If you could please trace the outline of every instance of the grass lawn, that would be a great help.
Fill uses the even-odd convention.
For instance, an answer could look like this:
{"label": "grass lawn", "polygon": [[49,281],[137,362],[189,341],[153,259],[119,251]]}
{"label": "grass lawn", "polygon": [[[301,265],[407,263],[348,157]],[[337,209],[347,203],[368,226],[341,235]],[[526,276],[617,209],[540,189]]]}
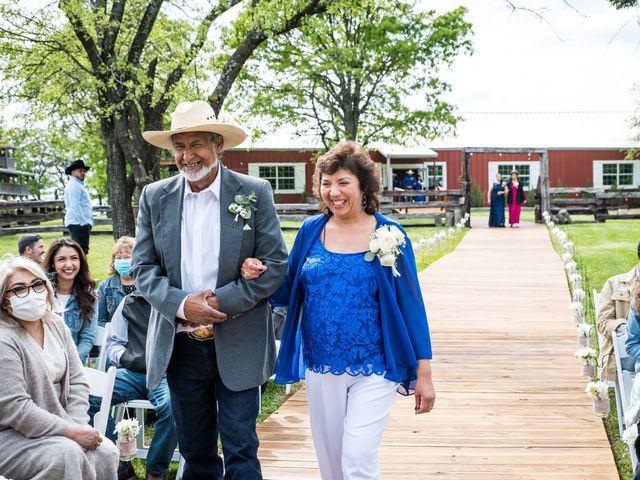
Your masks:
{"label": "grass lawn", "polygon": [[[577,224],[565,226],[560,226],[567,234],[570,240],[574,242],[575,252],[574,258],[578,265],[579,270],[583,280],[583,288],[588,296],[585,305],[585,318],[588,323],[595,324],[595,315],[593,306],[592,289],[600,291],[606,279],[614,275],[629,271],[637,262],[637,246],[640,239],[640,220],[609,220],[605,223],[591,224]],[[627,446],[620,440],[613,391],[611,390],[611,412],[608,418],[604,419],[604,423],[614,455],[621,480],[632,480],[632,469]],[[553,239],[556,250],[561,256],[562,252],[561,246]],[[592,337],[592,347],[598,349],[597,340]]]}

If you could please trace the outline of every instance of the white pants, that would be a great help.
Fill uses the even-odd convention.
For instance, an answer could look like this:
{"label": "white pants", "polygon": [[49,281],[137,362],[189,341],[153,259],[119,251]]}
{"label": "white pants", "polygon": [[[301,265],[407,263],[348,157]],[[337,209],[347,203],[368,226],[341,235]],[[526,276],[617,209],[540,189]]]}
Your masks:
{"label": "white pants", "polygon": [[312,435],[321,474],[323,480],[371,480],[380,479],[380,469],[378,459],[378,450],[390,412],[395,402],[397,383],[388,380],[380,375],[360,376],[322,374],[306,370],[306,384],[310,413]]}

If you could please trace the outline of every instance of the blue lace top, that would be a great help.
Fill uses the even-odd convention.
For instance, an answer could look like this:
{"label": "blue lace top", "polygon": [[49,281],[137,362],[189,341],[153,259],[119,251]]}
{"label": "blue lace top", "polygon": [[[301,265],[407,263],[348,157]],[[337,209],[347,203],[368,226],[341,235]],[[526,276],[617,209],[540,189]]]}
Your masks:
{"label": "blue lace top", "polygon": [[323,373],[359,375],[384,374],[386,367],[382,336],[377,281],[372,263],[365,260],[363,253],[346,254],[329,252],[317,238],[303,264],[300,279],[305,292],[301,331],[305,366],[314,372]]}

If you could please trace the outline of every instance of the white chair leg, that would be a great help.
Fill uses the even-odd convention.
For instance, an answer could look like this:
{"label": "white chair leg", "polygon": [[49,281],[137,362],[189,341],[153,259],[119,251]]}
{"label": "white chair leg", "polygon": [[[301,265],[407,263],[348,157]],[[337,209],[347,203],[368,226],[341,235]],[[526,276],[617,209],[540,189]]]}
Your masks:
{"label": "white chair leg", "polygon": [[184,457],[180,456],[180,458],[177,472],[176,476],[176,480],[181,480],[183,475],[185,466],[185,462]]}
{"label": "white chair leg", "polygon": [[620,389],[616,381],[614,388],[617,414],[619,431],[621,438],[625,428],[624,415],[624,408],[620,394]]}

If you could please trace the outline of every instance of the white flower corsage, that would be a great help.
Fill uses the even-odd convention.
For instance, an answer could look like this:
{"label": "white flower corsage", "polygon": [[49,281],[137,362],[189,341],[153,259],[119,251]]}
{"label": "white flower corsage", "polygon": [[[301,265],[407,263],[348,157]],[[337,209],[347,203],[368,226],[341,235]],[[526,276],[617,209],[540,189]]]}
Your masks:
{"label": "white flower corsage", "polygon": [[589,382],[585,389],[585,393],[590,397],[597,400],[602,400],[608,396],[608,387],[606,383],[602,381],[596,382]]}
{"label": "white flower corsage", "polygon": [[235,215],[233,223],[233,226],[235,226],[239,218],[243,218],[244,220],[248,220],[251,216],[253,210],[257,210],[257,208],[253,205],[256,201],[256,194],[252,191],[250,195],[245,195],[239,194],[234,197],[234,202],[229,205],[228,210]]}
{"label": "white flower corsage", "polygon": [[396,267],[397,256],[402,253],[400,248],[406,245],[406,239],[404,234],[396,225],[381,225],[371,236],[369,247],[369,251],[365,253],[365,260],[372,261],[378,257],[382,266],[387,267],[391,267],[394,276],[401,276]]}

